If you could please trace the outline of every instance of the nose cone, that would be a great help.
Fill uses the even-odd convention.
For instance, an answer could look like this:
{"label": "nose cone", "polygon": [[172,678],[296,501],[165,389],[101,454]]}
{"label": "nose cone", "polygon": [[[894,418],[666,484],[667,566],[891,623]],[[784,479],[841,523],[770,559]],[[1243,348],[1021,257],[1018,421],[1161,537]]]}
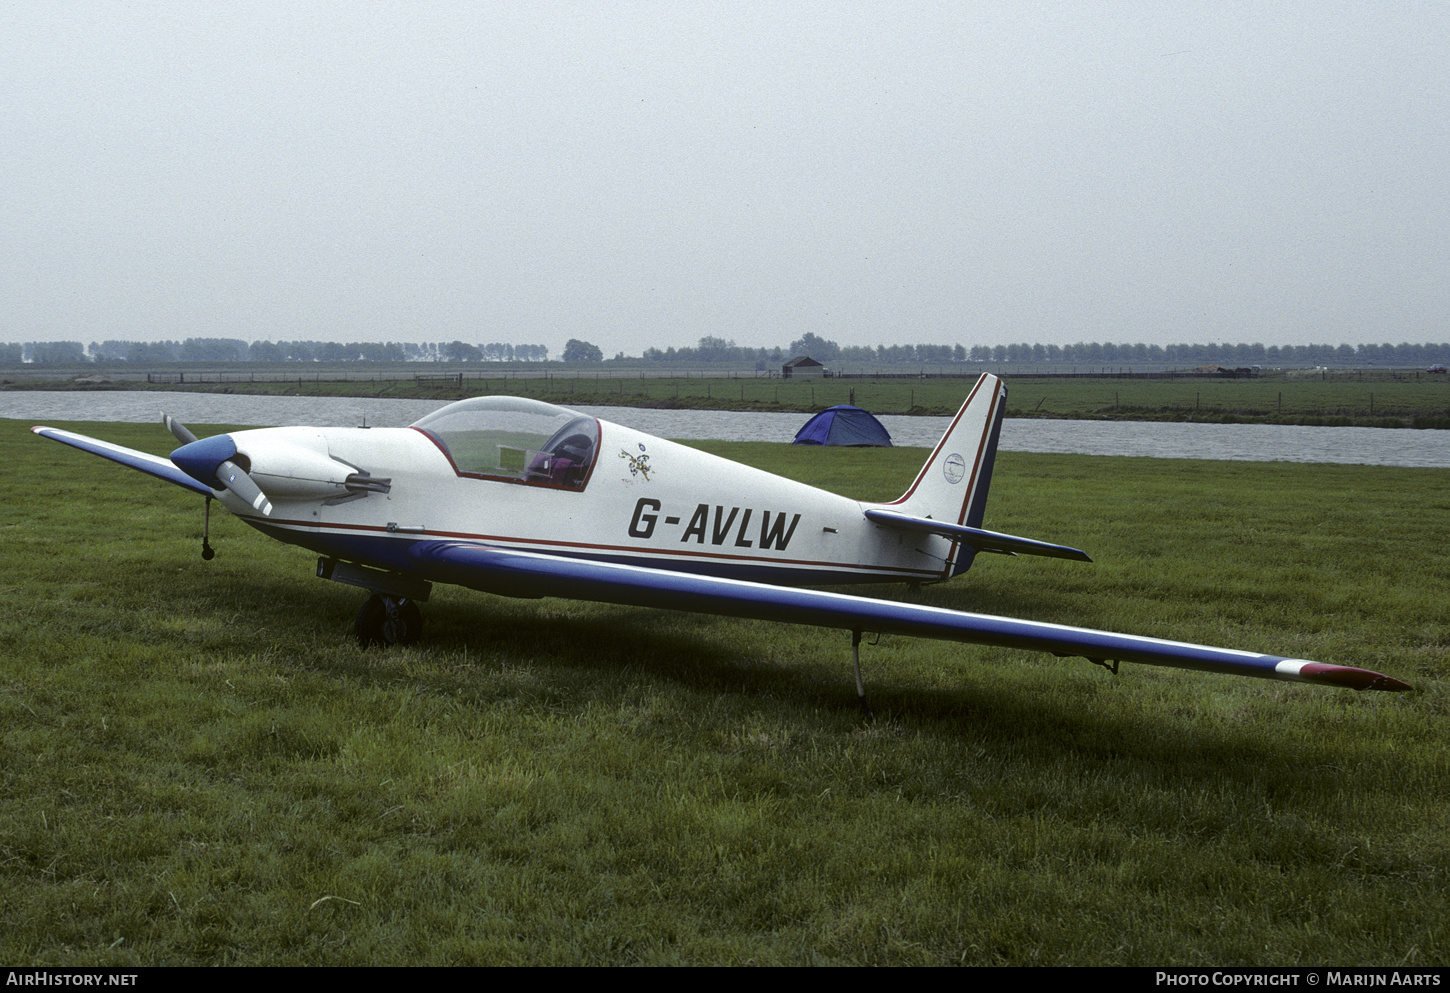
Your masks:
{"label": "nose cone", "polygon": [[215,489],[224,488],[216,475],[217,468],[221,462],[231,459],[236,456],[236,448],[231,436],[224,434],[209,437],[192,442],[173,451],[169,459],[179,468],[193,478]]}

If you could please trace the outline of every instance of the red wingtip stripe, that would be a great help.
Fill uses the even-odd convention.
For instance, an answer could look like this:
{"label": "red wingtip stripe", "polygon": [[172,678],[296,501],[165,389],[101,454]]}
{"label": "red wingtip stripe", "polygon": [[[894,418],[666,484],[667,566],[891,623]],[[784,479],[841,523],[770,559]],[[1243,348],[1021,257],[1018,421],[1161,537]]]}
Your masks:
{"label": "red wingtip stripe", "polygon": [[1298,670],[1300,676],[1311,681],[1360,690],[1410,691],[1412,687],[1398,679],[1365,669],[1320,663],[1307,663]]}

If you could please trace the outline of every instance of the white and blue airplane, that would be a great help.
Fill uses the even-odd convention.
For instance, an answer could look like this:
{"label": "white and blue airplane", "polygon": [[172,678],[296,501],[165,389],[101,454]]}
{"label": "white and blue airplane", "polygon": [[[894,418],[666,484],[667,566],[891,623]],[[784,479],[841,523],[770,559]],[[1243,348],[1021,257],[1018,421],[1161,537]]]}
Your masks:
{"label": "white and blue airplane", "polygon": [[[1031,554],[1090,561],[1080,550],[981,528],[1007,391],[997,376],[982,376],[910,487],[895,502],[876,504],[853,500],[565,408],[520,397],[477,397],[450,404],[403,429],[270,427],[199,438],[167,415],[163,420],[182,444],[168,460],[63,430],[38,425],[33,432],[174,483],[220,504],[260,532],[319,553],[317,576],[369,590],[354,631],[363,646],[414,643],[423,627],[420,609],[436,582],[512,597],[559,597],[817,625],[851,632],[858,698],[866,710],[858,653],[862,632],[900,634],[1080,656],[1116,671],[1122,661],[1362,689],[1409,690],[1403,681],[1368,670],[1285,657],[883,600],[811,587],[864,583],[945,581],[966,571],[979,553]],[[202,557],[213,557],[204,531]]]}

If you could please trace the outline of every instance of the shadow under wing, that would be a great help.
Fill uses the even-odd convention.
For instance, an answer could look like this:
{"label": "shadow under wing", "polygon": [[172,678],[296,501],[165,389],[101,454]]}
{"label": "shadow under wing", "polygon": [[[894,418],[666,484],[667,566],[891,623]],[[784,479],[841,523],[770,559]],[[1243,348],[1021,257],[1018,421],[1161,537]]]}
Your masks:
{"label": "shadow under wing", "polygon": [[1098,662],[1111,660],[1361,689],[1410,690],[1402,681],[1368,670],[1250,652],[876,599],[821,590],[792,588],[615,563],[501,549],[477,544],[443,541],[418,543],[409,554],[419,573],[427,579],[514,597],[555,597],[706,613],[869,632],[878,632],[1049,652],[1058,656],[1081,656]]}

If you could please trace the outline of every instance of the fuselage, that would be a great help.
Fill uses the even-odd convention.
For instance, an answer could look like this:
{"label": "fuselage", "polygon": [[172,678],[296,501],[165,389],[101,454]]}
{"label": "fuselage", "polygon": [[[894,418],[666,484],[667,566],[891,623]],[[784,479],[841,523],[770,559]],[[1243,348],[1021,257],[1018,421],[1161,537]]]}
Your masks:
{"label": "fuselage", "polygon": [[[407,551],[415,542],[446,540],[792,585],[946,579],[953,542],[939,536],[907,534],[868,522],[862,512],[869,505],[612,423],[530,401],[511,401],[532,406],[506,412],[514,421],[492,430],[458,416],[403,428],[274,428],[232,432],[231,438],[254,478],[273,501],[272,513],[265,517],[227,491],[218,494],[230,510],[269,535],[334,557],[405,573],[415,571]],[[562,413],[556,436],[529,435],[526,414]],[[485,401],[463,401],[444,411],[474,403],[494,418]]]}

